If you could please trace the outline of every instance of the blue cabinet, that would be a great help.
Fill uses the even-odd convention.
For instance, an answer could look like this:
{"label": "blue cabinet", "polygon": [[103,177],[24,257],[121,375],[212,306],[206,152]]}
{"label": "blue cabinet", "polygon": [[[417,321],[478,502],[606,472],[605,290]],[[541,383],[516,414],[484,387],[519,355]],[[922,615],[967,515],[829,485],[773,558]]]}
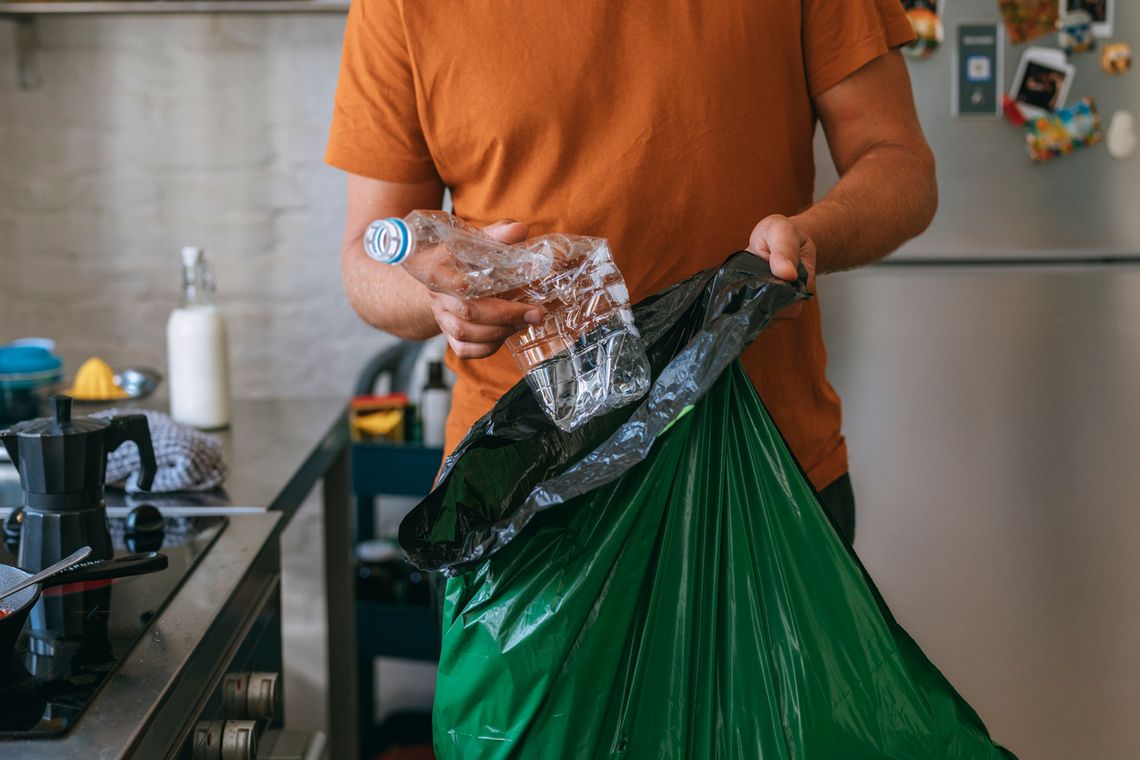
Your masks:
{"label": "blue cabinet", "polygon": [[[385,742],[382,731],[371,722],[375,713],[374,664],[376,657],[389,657],[428,661],[438,661],[440,642],[437,605],[414,605],[364,598],[358,593],[356,601],[356,627],[361,752],[363,757],[373,757]],[[376,499],[383,496],[423,497],[430,491],[442,462],[442,450],[413,444],[369,443],[357,442],[351,445],[352,483],[356,509],[356,541],[360,542],[375,537],[374,519]]]}

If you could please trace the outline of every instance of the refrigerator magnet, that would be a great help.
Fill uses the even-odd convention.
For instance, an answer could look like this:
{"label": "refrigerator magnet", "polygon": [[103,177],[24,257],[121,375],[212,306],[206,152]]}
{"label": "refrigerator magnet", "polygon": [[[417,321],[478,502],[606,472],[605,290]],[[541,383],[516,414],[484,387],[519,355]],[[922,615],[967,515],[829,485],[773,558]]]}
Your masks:
{"label": "refrigerator magnet", "polygon": [[1003,49],[999,25],[992,22],[962,23],[957,27],[951,93],[952,114],[955,118],[966,117],[982,117],[997,118],[1003,113],[1000,92],[1004,80],[1002,56]]}
{"label": "refrigerator magnet", "polygon": [[1023,54],[1012,84],[1010,95],[1020,106],[1026,116],[1039,116],[1060,109],[1064,104],[1075,73],[1075,67],[1068,63],[1064,53],[1057,49],[1030,47]]}
{"label": "refrigerator magnet", "polygon": [[1137,135],[1135,118],[1131,112],[1122,110],[1114,113],[1110,120],[1105,139],[1107,149],[1112,157],[1121,160],[1131,157],[1137,148]]}
{"label": "refrigerator magnet", "polygon": [[1059,46],[1068,54],[1085,52],[1094,48],[1096,44],[1096,38],[1093,32],[1093,24],[1091,15],[1085,10],[1066,11],[1057,21],[1057,38]]}
{"label": "refrigerator magnet", "polygon": [[998,0],[999,9],[1011,43],[1018,44],[1052,33],[1055,29],[1055,23],[1058,17],[1058,0]]}
{"label": "refrigerator magnet", "polygon": [[1132,52],[1129,43],[1118,42],[1105,45],[1101,57],[1101,67],[1107,74],[1115,76],[1128,72],[1132,65]]}
{"label": "refrigerator magnet", "polygon": [[1115,0],[1060,0],[1060,13],[1062,17],[1068,13],[1081,10],[1088,12],[1091,18],[1092,30],[1096,37],[1105,38],[1112,36]]}
{"label": "refrigerator magnet", "polygon": [[908,57],[914,59],[928,59],[941,45],[944,39],[944,28],[940,15],[940,0],[901,0],[916,37],[913,42],[903,47],[902,52]]}
{"label": "refrigerator magnet", "polygon": [[1009,95],[1002,95],[1002,107],[1004,116],[1007,121],[1014,126],[1019,127],[1024,126],[1027,120],[1018,103],[1012,99]]}
{"label": "refrigerator magnet", "polygon": [[1026,125],[1026,144],[1031,159],[1036,162],[1045,162],[1097,144],[1103,139],[1099,116],[1094,101],[1090,98],[1084,98],[1074,106],[1047,113],[1030,120]]}

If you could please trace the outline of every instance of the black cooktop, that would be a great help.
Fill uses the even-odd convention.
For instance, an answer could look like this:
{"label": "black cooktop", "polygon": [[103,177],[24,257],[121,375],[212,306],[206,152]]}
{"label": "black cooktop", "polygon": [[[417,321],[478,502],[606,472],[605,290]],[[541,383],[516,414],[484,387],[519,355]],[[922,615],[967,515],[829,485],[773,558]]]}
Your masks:
{"label": "black cooktop", "polygon": [[[45,590],[29,618],[10,662],[0,667],[0,738],[51,737],[65,732],[75,724],[119,662],[127,654],[228,523],[223,516],[165,518],[161,546],[126,547],[123,518],[109,520],[117,554],[158,549],[169,557],[169,568],[147,575],[69,585]],[[17,560],[10,548],[0,546],[0,563],[15,564]]]}

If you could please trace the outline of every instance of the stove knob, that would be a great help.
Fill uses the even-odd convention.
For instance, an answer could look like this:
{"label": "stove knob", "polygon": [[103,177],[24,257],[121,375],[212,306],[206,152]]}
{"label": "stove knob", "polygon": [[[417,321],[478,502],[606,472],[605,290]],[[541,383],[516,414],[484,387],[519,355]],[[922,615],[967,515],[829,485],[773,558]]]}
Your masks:
{"label": "stove knob", "polygon": [[155,507],[147,503],[131,510],[126,519],[124,529],[124,534],[128,549],[135,553],[154,551],[160,548],[164,539],[165,524],[161,512]]}
{"label": "stove knob", "polygon": [[282,715],[282,704],[279,673],[254,672],[249,674],[247,685],[247,717],[254,719],[264,718],[273,721]]}
{"label": "stove knob", "polygon": [[256,760],[258,745],[258,740],[261,729],[257,721],[243,721],[231,720],[225,722],[222,737],[221,760]]}
{"label": "stove knob", "polygon": [[226,722],[219,720],[214,721],[202,721],[196,724],[193,734],[192,760],[222,760],[222,738]]}
{"label": "stove knob", "polygon": [[247,719],[247,690],[249,678],[249,673],[229,673],[224,676],[222,692],[222,713],[234,719]]}
{"label": "stove knob", "polygon": [[235,718],[276,720],[282,713],[282,705],[279,673],[254,672],[252,673],[232,673],[225,676],[222,693],[223,710],[225,714]]}

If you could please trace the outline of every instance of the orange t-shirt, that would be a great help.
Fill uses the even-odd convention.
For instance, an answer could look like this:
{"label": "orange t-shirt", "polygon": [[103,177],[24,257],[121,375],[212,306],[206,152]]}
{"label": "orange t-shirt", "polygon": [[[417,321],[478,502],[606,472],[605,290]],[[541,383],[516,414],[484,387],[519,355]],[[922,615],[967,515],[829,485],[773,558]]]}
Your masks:
{"label": "orange t-shirt", "polygon": [[[746,246],[753,226],[768,213],[796,214],[811,205],[814,185],[812,97],[913,36],[898,0],[729,0],[705,4],[685,0],[557,2],[352,0],[326,161],[348,172],[394,182],[419,182],[438,177],[451,190],[455,214],[480,226],[508,217],[529,223],[532,235],[558,231],[606,237],[635,302],[700,270],[721,264],[727,255]],[[839,399],[827,381],[818,302],[812,300],[797,319],[776,323],[745,351],[742,360],[782,433],[817,488],[843,475],[847,466]],[[447,449],[521,376],[506,349],[483,361],[447,360],[457,377],[447,433]]]}

